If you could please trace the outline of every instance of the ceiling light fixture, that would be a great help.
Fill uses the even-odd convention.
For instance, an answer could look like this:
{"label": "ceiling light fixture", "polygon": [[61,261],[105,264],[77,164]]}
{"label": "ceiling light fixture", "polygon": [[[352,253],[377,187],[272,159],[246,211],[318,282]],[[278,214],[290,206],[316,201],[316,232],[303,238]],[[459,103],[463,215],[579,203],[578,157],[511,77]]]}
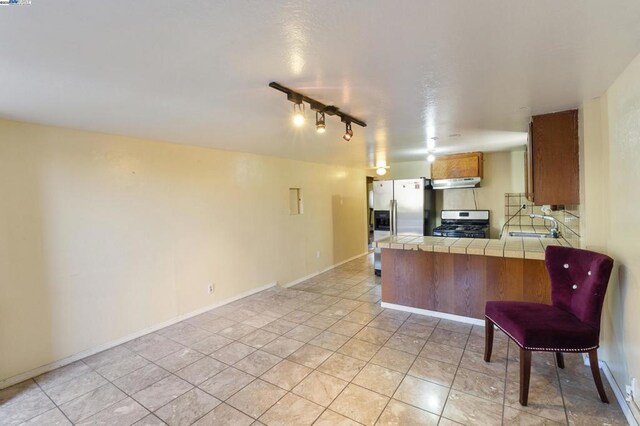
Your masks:
{"label": "ceiling light fixture", "polygon": [[323,112],[317,111],[316,114],[316,129],[317,133],[323,134],[326,130],[325,121],[325,113]]}
{"label": "ceiling light fixture", "polygon": [[431,163],[433,163],[434,162],[436,158],[434,154],[429,154],[427,157],[427,161]]}
{"label": "ceiling light fixture", "polygon": [[380,167],[376,169],[376,174],[380,176],[382,176],[386,174],[387,172],[386,168],[384,167]]}
{"label": "ceiling light fixture", "polygon": [[308,103],[311,110],[316,112],[316,131],[323,134],[326,130],[325,115],[334,116],[340,117],[342,122],[346,123],[346,131],[343,137],[348,142],[353,136],[353,131],[350,124],[356,124],[362,127],[366,127],[366,123],[352,116],[341,111],[337,107],[330,105],[326,105],[309,97],[279,84],[280,83],[272,82],[268,85],[277,90],[286,94],[288,100],[294,103],[294,114],[293,118],[295,126],[299,127],[304,124],[304,114],[305,110],[304,103]]}
{"label": "ceiling light fixture", "polygon": [[353,135],[353,133],[350,120],[345,122],[346,123],[345,134],[344,133],[343,138],[345,141],[349,141],[352,139]]}

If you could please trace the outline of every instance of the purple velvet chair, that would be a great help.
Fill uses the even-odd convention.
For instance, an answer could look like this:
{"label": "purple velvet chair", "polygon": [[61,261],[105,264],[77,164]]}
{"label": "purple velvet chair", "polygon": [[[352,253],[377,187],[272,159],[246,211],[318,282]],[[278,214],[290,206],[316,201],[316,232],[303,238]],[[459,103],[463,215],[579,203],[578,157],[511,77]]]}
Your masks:
{"label": "purple velvet chair", "polygon": [[511,301],[487,301],[485,312],[485,350],[484,361],[490,362],[493,341],[494,325],[506,333],[520,348],[520,405],[527,406],[531,365],[531,351],[555,352],[559,369],[564,367],[563,352],[588,353],[593,376],[601,400],[605,403],[609,402],[605,392],[600,374],[597,354],[602,306],[614,261],[606,255],[585,250],[550,245],[545,251],[545,264],[550,277],[552,294],[552,305]]}

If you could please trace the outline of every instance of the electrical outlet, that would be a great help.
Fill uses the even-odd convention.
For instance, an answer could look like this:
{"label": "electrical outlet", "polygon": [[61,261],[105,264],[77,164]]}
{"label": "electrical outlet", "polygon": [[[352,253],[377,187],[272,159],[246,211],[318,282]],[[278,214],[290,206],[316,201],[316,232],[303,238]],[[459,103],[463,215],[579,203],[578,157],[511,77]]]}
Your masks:
{"label": "electrical outlet", "polygon": [[210,294],[214,293],[215,289],[215,284],[209,284],[207,288],[208,294]]}
{"label": "electrical outlet", "polygon": [[631,385],[625,385],[625,401],[630,402],[633,400],[633,390]]}
{"label": "electrical outlet", "polygon": [[638,399],[640,389],[638,389],[638,382],[636,378],[632,378],[631,381],[631,385],[632,397],[634,400]]}
{"label": "electrical outlet", "polygon": [[320,256],[320,251],[317,251],[316,254],[316,258],[318,258],[319,260]]}
{"label": "electrical outlet", "polygon": [[527,205],[526,204],[522,204],[521,208],[522,210],[526,210],[527,209]]}

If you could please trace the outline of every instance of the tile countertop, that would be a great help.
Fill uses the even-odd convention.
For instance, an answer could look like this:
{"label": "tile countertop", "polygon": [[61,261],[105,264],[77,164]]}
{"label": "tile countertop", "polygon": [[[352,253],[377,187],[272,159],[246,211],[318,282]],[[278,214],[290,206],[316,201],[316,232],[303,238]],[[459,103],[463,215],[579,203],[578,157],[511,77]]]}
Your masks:
{"label": "tile countertop", "polygon": [[[534,231],[533,227],[517,226],[515,227],[508,227],[505,231],[502,239],[483,239],[427,236],[423,237],[397,236],[387,238],[374,243],[375,247],[408,250],[416,250],[463,254],[544,260],[544,249],[550,245],[558,245],[572,247],[571,243],[563,238],[554,239],[550,238],[520,237],[508,237],[508,231]],[[543,227],[536,227],[535,232],[547,232]]]}

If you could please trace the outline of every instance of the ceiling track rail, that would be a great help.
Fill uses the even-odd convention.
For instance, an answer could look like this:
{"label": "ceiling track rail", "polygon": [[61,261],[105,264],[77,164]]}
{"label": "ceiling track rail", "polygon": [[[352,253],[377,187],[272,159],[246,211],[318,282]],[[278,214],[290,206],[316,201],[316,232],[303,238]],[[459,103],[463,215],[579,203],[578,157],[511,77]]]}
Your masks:
{"label": "ceiling track rail", "polygon": [[340,117],[342,122],[356,124],[362,127],[366,127],[366,123],[346,113],[340,111],[338,107],[331,105],[326,105],[314,99],[286,87],[276,82],[271,82],[268,86],[286,94],[288,100],[297,103],[305,102],[309,104],[310,108],[314,111],[325,113],[327,115]]}

